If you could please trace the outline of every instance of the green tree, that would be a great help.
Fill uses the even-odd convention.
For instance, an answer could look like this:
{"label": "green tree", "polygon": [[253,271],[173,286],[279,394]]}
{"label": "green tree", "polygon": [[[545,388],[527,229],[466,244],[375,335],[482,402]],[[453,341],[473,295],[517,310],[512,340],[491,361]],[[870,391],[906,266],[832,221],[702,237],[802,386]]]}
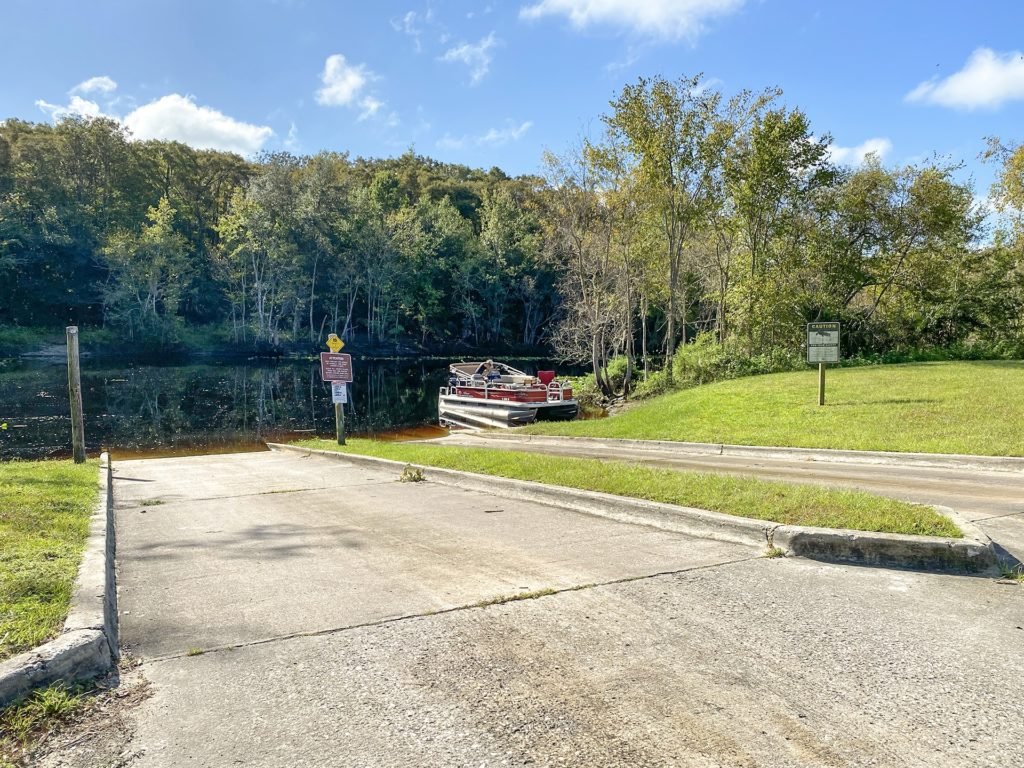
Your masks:
{"label": "green tree", "polygon": [[111,279],[104,294],[106,322],[126,331],[129,339],[157,343],[162,346],[176,341],[181,322],[178,312],[182,294],[182,278],[186,261],[186,240],[173,229],[175,212],[165,197],[147,213],[148,224],[139,233],[123,232],[111,236],[102,252],[110,271]]}
{"label": "green tree", "polygon": [[612,140],[635,157],[636,171],[647,198],[656,211],[663,235],[666,270],[666,372],[671,381],[672,361],[677,341],[676,325],[688,299],[679,296],[684,280],[684,259],[687,245],[705,225],[714,202],[714,177],[721,164],[724,139],[719,113],[722,98],[720,93],[702,83],[700,75],[672,82],[660,77],[643,79],[624,88],[618,98],[611,102],[612,112],[604,117]]}

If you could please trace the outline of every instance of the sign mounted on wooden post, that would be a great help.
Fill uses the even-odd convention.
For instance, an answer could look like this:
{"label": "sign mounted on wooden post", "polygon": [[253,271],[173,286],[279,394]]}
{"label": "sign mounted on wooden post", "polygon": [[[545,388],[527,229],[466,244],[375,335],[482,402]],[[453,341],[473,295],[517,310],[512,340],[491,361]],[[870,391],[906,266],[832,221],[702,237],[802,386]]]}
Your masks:
{"label": "sign mounted on wooden post", "polygon": [[834,363],[839,361],[840,345],[840,322],[815,322],[807,324],[807,362],[812,364],[819,363]]}
{"label": "sign mounted on wooden post", "polygon": [[332,352],[320,353],[322,381],[332,383],[332,402],[334,407],[336,422],[336,437],[339,445],[345,445],[344,406],[347,402],[347,384],[353,380],[351,355],[338,352],[345,344],[336,334],[332,333],[327,339],[326,344]]}
{"label": "sign mounted on wooden post", "polygon": [[822,407],[825,403],[825,371],[827,363],[838,363],[840,355],[840,322],[813,322],[807,324],[807,362],[811,364],[817,363],[819,368],[818,385],[818,405]]}
{"label": "sign mounted on wooden post", "polygon": [[326,340],[326,344],[332,353],[338,353],[345,346],[344,341],[337,336],[337,334],[331,333]]}
{"label": "sign mounted on wooden post", "polygon": [[349,382],[353,381],[352,372],[351,354],[343,353],[320,353],[322,380],[326,382],[340,381],[343,382]]}

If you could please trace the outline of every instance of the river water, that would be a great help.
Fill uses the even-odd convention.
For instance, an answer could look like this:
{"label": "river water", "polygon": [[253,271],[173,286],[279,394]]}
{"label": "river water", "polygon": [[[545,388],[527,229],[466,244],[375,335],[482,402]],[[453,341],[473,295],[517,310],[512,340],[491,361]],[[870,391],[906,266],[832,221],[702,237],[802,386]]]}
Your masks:
{"label": "river water", "polygon": [[[320,380],[319,363],[313,361],[214,365],[137,365],[82,359],[82,376],[87,450],[92,454],[104,449],[121,458],[238,451],[262,449],[265,442],[335,434],[330,386]],[[350,434],[392,437],[444,434],[437,425],[437,392],[446,379],[448,360],[435,358],[377,360],[356,358],[346,413],[346,431]],[[0,359],[0,459],[70,456],[70,432],[66,366],[61,359],[46,360]],[[549,361],[506,361],[528,372],[554,367]]]}

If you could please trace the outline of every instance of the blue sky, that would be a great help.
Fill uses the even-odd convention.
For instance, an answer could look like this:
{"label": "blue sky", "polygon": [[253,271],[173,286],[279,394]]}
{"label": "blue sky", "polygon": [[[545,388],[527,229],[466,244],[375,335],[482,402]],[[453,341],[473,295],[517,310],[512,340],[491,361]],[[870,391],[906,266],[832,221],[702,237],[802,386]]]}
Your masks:
{"label": "blue sky", "polygon": [[499,166],[513,174],[538,171],[542,150],[562,151],[580,134],[600,131],[599,116],[622,85],[644,75],[680,76],[701,72],[727,94],[745,88],[782,87],[786,104],[805,110],[816,132],[833,134],[837,159],[856,163],[866,149],[880,150],[888,164],[915,161],[935,153],[966,163],[984,193],[993,171],[976,160],[987,135],[1024,140],[1024,4],[1017,0],[908,2],[775,0],[469,0],[465,2],[317,2],[313,0],[65,0],[5,0],[0,116],[44,121],[69,111],[116,116],[141,137],[163,137],[243,152],[283,149],[306,153],[328,148],[365,156],[397,155],[412,145],[420,154],[481,167]]}

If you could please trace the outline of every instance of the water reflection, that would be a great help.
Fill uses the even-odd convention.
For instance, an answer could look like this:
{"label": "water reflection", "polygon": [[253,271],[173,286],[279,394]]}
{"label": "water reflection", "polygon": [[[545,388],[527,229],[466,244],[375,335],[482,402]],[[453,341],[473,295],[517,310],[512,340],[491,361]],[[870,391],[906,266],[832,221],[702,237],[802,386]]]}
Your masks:
{"label": "water reflection", "polygon": [[[293,362],[265,365],[116,366],[83,360],[83,399],[88,452],[110,449],[117,457],[175,455],[261,449],[264,442],[314,435],[333,436],[335,426],[329,385],[322,382],[316,362]],[[70,454],[66,372],[61,361],[0,360],[0,423],[8,426],[0,431],[0,459],[66,456]],[[436,423],[437,390],[446,378],[447,360],[356,360],[346,413],[347,432],[373,435]],[[543,361],[509,361],[529,372],[545,366]]]}

